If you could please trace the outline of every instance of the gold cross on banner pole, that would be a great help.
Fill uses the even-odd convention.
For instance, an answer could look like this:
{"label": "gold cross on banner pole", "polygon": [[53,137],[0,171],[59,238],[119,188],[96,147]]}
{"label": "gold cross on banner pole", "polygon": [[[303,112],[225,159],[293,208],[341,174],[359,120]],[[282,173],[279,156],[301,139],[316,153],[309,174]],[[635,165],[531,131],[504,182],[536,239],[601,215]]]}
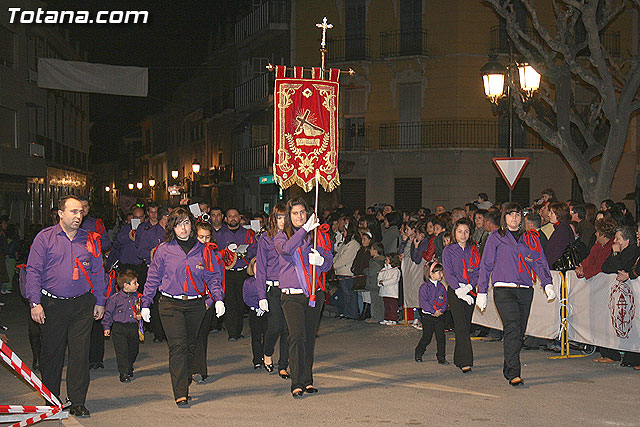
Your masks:
{"label": "gold cross on banner pole", "polygon": [[327,17],[325,16],[322,21],[322,23],[316,23],[316,27],[322,29],[322,36],[320,52],[321,52],[321,56],[322,70],[325,71],[325,55],[327,51],[326,46],[326,33],[327,29],[333,28],[333,25],[327,22]]}

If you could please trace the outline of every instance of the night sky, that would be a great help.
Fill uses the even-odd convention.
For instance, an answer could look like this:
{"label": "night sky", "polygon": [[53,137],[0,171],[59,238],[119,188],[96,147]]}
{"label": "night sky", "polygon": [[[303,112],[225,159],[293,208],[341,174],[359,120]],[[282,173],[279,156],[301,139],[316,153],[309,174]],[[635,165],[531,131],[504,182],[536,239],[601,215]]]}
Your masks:
{"label": "night sky", "polygon": [[99,10],[149,10],[149,20],[147,24],[111,25],[103,24],[67,25],[73,36],[89,54],[89,62],[132,66],[149,67],[149,98],[144,98],[91,94],[90,113],[91,120],[95,122],[90,135],[93,143],[91,158],[93,162],[106,160],[114,154],[114,146],[124,136],[135,130],[136,122],[148,115],[161,110],[165,100],[170,100],[173,92],[180,83],[188,79],[197,69],[187,67],[198,67],[206,58],[209,35],[217,30],[222,22],[235,22],[235,16],[246,10],[247,0],[222,0],[200,1],[191,0],[169,1],[125,1],[103,0],[92,2],[76,0],[56,0],[51,2],[50,9],[67,10],[89,10],[92,14]]}

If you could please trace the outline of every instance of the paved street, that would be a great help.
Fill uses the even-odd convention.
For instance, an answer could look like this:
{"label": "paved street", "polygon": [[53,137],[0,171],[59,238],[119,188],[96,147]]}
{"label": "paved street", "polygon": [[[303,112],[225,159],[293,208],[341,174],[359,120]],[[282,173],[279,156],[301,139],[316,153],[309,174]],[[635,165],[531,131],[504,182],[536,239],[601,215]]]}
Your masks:
{"label": "paved street", "polygon": [[[413,361],[413,350],[421,332],[409,327],[372,325],[325,316],[322,320],[316,351],[315,384],[321,392],[294,401],[289,394],[289,382],[263,370],[254,371],[251,363],[249,339],[228,343],[225,332],[210,334],[209,363],[212,382],[191,386],[193,402],[189,409],[177,409],[172,398],[167,364],[168,356],[166,344],[144,343],[137,364],[133,383],[123,384],[118,381],[112,344],[107,341],[104,370],[93,371],[87,406],[92,412],[92,418],[64,420],[66,426],[110,426],[137,424],[143,426],[212,425],[423,425],[640,425],[640,411],[637,401],[640,373],[627,368],[594,364],[590,357],[567,360],[549,360],[550,353],[538,351],[523,352],[525,387],[514,389],[501,377],[502,343],[474,341],[475,365],[473,373],[464,375],[452,365],[440,366],[435,361],[435,341],[430,344],[422,364]],[[9,328],[10,347],[27,361],[31,360],[23,308],[16,295],[12,294],[0,315]],[[7,369],[0,369],[0,403],[21,404],[43,404],[37,394]],[[447,359],[452,362],[454,341],[447,340]],[[52,420],[42,425],[54,425]]]}

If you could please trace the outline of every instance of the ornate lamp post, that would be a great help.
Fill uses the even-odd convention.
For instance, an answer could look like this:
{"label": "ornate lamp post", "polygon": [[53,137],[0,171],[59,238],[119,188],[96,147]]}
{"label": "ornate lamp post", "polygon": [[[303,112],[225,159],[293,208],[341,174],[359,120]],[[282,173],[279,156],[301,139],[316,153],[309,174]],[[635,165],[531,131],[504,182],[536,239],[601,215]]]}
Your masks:
{"label": "ornate lamp post", "polygon": [[[481,76],[482,76],[485,95],[494,106],[494,111],[504,108],[504,104],[500,102],[505,97],[508,104],[509,131],[508,146],[508,157],[514,157],[513,136],[513,129],[514,125],[513,114],[513,102],[510,96],[521,96],[524,102],[530,99],[539,88],[541,75],[527,62],[517,62],[513,60],[511,48],[509,65],[505,67],[497,61],[496,56],[491,56],[488,63],[481,68]],[[511,85],[517,84],[520,90],[513,94],[511,92]],[[512,201],[512,193],[509,189],[509,201]],[[516,82],[516,75],[518,78]]]}

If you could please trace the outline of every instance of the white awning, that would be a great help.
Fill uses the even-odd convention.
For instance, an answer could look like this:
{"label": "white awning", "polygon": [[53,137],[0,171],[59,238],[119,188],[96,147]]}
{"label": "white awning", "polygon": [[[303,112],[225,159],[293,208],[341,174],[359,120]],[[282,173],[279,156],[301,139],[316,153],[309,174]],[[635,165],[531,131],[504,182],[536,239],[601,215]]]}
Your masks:
{"label": "white awning", "polygon": [[67,61],[48,58],[40,58],[38,64],[38,86],[42,88],[56,89],[69,91],[131,96],[146,97],[148,93],[148,69],[139,67],[119,66],[73,61]]}

